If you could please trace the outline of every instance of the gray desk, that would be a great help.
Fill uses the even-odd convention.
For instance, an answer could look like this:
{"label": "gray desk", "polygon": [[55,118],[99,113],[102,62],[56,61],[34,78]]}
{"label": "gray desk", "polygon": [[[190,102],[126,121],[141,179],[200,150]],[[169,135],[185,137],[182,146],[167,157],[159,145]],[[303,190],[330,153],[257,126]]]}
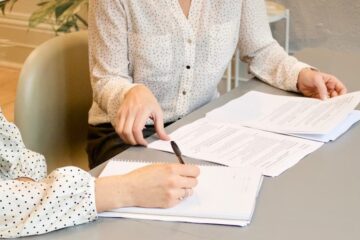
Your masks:
{"label": "gray desk", "polygon": [[[360,239],[360,159],[359,154],[360,124],[358,124],[334,143],[329,143],[305,158],[301,162],[275,179],[265,178],[258,200],[255,213],[251,224],[245,228],[225,226],[168,222],[121,219],[100,219],[92,223],[62,230],[45,235],[35,237],[39,239],[136,239],[156,240],[161,239],[171,240],[200,239],[245,239],[249,240],[262,239],[288,240],[319,239],[335,240],[344,239]],[[266,85],[256,80],[241,83],[239,88],[232,91],[215,101],[203,107],[187,117],[167,128],[168,132],[203,116],[205,112],[245,93],[250,89],[272,93],[283,94],[289,94]],[[129,149],[120,155],[125,159],[134,159],[170,161],[174,161],[174,157],[168,154],[138,147]],[[328,69],[339,76],[348,74],[348,69],[353,71],[352,78],[342,79],[348,85],[350,90],[360,90],[360,74],[353,74],[357,69],[347,65],[342,65],[343,68],[334,68]],[[102,167],[100,166],[91,172],[95,175],[99,173]],[[309,63],[316,64],[311,57]],[[342,59],[332,59],[337,62]],[[327,69],[323,65],[321,69]]]}

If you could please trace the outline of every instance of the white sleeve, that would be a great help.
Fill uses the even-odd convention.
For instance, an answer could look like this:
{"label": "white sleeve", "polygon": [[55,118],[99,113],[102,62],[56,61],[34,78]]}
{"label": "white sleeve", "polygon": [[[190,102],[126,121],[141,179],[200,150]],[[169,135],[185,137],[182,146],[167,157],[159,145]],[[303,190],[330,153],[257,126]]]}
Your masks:
{"label": "white sleeve", "polygon": [[46,175],[46,164],[45,160],[43,156],[37,153],[31,151],[26,148],[21,138],[20,133],[18,129],[14,124],[7,121],[3,115],[0,108],[0,180],[8,180],[15,179],[19,177],[26,177],[31,178],[37,181],[43,179]]}
{"label": "white sleeve", "polygon": [[41,234],[67,227],[93,221],[97,216],[95,200],[94,178],[84,171],[78,168],[72,167],[67,167],[55,170],[47,177],[43,181],[37,182],[25,182],[13,180],[0,181],[0,207],[1,211],[0,218],[0,238],[9,238]]}
{"label": "white sleeve", "polygon": [[126,14],[121,1],[117,0],[100,1],[98,0],[89,0],[89,51],[90,73],[93,92],[93,99],[104,112],[106,112],[112,124],[115,126],[115,117],[121,103],[126,93],[134,86],[132,77],[129,74],[128,43],[128,34]]}
{"label": "white sleeve", "polygon": [[298,75],[301,70],[310,66],[297,60],[296,58],[289,56],[279,44],[273,39],[267,17],[265,4],[265,0],[244,0],[243,2],[239,41],[239,46],[242,60],[249,63],[249,68],[250,72],[263,81],[269,84],[285,90],[293,91],[297,91],[297,83]]}

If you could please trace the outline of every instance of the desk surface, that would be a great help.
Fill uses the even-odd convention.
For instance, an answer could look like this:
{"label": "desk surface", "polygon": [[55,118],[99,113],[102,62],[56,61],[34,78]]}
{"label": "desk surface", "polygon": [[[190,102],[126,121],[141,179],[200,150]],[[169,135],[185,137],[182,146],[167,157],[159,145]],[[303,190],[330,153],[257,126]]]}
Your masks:
{"label": "desk surface", "polygon": [[[335,142],[329,143],[310,155],[306,157],[295,166],[276,178],[265,178],[262,187],[251,224],[244,228],[227,226],[138,220],[124,219],[100,219],[92,223],[57,231],[46,235],[33,237],[39,239],[137,239],[157,240],[161,238],[169,240],[216,239],[245,239],[249,240],[262,239],[288,240],[319,239],[335,240],[342,239],[360,239],[360,161],[359,156],[360,124],[357,124],[348,132]],[[206,112],[225,103],[231,99],[239,96],[250,90],[255,90],[277,94],[290,94],[266,85],[256,80],[252,80],[248,82],[242,82],[239,87],[198,110],[167,128],[169,132],[198,118],[203,117]],[[174,161],[173,155],[139,147],[134,147],[120,154],[124,159]],[[347,79],[342,79],[347,85],[350,91],[360,90],[360,79],[356,79],[360,74],[354,74],[358,69],[342,64],[340,68],[332,67],[331,72],[339,76],[348,74],[347,69],[351,69],[353,74]],[[103,166],[99,167],[91,172],[97,175]],[[307,62],[316,65],[311,57]],[[307,54],[303,57],[300,53],[299,59],[306,59]],[[338,57],[335,61],[342,61]],[[196,161],[188,158],[187,161]]]}

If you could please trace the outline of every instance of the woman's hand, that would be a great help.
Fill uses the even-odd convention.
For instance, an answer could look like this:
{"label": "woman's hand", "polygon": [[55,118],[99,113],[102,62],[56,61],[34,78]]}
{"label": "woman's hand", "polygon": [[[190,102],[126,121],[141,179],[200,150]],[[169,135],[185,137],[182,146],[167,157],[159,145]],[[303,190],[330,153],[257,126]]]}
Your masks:
{"label": "woman's hand", "polygon": [[304,69],[299,73],[297,86],[299,91],[305,96],[309,97],[318,98],[324,100],[330,97],[334,97],[345,94],[347,90],[343,83],[334,76],[324,73],[312,70],[307,68],[308,69]]}
{"label": "woman's hand", "polygon": [[116,208],[136,206],[141,207],[168,208],[176,205],[183,199],[191,195],[193,191],[192,189],[197,185],[197,178],[200,172],[199,168],[194,165],[170,164],[152,164],[133,171],[125,175],[97,178],[95,187],[96,203],[98,212],[100,212]]}
{"label": "woman's hand", "polygon": [[118,134],[125,143],[133,145],[147,145],[147,143],[143,136],[142,130],[145,126],[146,122],[149,118],[153,120],[156,132],[161,140],[168,140],[170,139],[164,130],[163,115],[161,108],[159,104],[154,96],[148,88],[143,85],[137,85],[129,90],[126,94],[124,100],[119,109],[117,113],[116,120],[116,125],[115,129]]}

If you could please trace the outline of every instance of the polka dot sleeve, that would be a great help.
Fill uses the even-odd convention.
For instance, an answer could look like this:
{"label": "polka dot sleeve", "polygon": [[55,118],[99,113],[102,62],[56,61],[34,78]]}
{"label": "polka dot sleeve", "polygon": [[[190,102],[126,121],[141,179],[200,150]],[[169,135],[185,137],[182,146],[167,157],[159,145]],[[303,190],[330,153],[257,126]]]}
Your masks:
{"label": "polka dot sleeve", "polygon": [[0,181],[0,238],[8,238],[40,234],[71,226],[93,221],[97,215],[96,211],[94,191],[94,179],[86,172],[80,169],[74,167],[58,168],[42,181],[38,182],[25,182],[13,180]]}
{"label": "polka dot sleeve", "polygon": [[31,151],[27,149],[22,141],[20,133],[16,126],[12,123],[8,122],[3,115],[0,108],[0,180],[15,179],[19,177],[26,177],[31,178],[35,180],[39,180],[43,179],[46,175],[46,165],[45,160],[43,156],[37,153]]}
{"label": "polka dot sleeve", "polygon": [[[96,218],[96,211],[94,189],[94,179],[86,172],[80,169],[73,167],[62,168],[56,170],[46,177],[46,166],[44,157],[27,149],[21,139],[19,131],[15,125],[7,121],[3,115],[0,108],[0,221],[0,238],[6,238],[40,234],[59,229],[91,221]],[[36,180],[27,182],[14,180],[21,177],[26,177]]]}

